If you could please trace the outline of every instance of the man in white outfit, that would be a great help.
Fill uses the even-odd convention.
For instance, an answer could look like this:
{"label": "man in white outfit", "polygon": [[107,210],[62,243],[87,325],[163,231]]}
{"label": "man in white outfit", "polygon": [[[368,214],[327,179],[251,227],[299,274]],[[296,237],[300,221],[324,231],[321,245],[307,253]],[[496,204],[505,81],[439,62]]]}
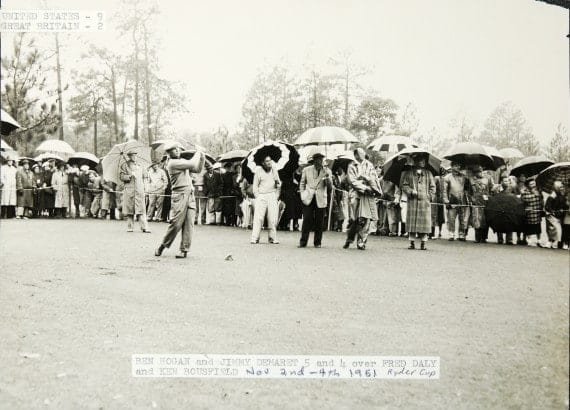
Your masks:
{"label": "man in white outfit", "polygon": [[255,199],[253,223],[251,242],[253,244],[259,243],[259,238],[266,214],[267,215],[269,243],[278,244],[276,233],[276,227],[278,219],[278,199],[280,195],[281,183],[277,170],[274,168],[272,158],[266,157],[261,166],[256,169],[253,182],[253,192]]}

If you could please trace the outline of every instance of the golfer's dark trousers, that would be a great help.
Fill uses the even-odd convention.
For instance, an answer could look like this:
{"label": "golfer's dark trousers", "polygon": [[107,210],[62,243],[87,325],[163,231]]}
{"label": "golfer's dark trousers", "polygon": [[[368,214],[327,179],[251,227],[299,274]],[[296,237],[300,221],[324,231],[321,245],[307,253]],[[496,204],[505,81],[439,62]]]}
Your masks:
{"label": "golfer's dark trousers", "polygon": [[306,246],[308,241],[311,230],[314,230],[314,245],[316,246],[321,245],[323,230],[323,223],[325,211],[325,208],[317,208],[316,199],[314,198],[309,206],[303,205],[303,216],[302,233],[300,241],[300,246]]}

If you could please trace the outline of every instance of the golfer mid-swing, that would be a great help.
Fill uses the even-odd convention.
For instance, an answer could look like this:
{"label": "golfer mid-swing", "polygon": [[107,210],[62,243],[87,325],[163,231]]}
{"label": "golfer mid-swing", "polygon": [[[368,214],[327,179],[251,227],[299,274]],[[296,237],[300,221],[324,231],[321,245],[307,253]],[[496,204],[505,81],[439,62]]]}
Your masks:
{"label": "golfer mid-swing", "polygon": [[196,203],[192,181],[189,173],[200,173],[205,163],[205,157],[203,153],[198,150],[191,160],[188,160],[180,158],[180,147],[174,143],[167,143],[164,148],[170,158],[166,167],[171,183],[172,188],[171,205],[171,213],[170,224],[161,245],[155,251],[155,256],[160,256],[165,248],[169,248],[174,241],[179,231],[182,230],[180,246],[180,253],[175,256],[177,258],[186,258],[191,245],[196,207]]}

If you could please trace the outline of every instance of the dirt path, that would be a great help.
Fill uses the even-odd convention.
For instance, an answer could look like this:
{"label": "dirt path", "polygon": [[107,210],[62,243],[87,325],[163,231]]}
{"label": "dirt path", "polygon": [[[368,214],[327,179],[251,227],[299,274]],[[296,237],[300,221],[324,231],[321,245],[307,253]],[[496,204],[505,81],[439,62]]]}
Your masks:
{"label": "dirt path", "polygon": [[[568,408],[568,328],[569,260],[567,251],[440,241],[429,242],[429,252],[407,251],[405,239],[370,238],[368,251],[342,250],[343,234],[325,233],[323,249],[297,249],[298,233],[281,233],[281,245],[250,245],[248,230],[199,226],[189,260],[174,260],[175,248],[156,259],[152,254],[167,226],[153,223],[153,234],[125,233],[124,224],[110,221],[74,220],[1,221],[0,325],[0,408],[296,408]],[[318,354],[329,355],[406,355],[441,356],[441,377],[439,381],[381,380],[287,380],[141,379],[130,377],[132,353]],[[231,253],[234,261],[224,260]]]}

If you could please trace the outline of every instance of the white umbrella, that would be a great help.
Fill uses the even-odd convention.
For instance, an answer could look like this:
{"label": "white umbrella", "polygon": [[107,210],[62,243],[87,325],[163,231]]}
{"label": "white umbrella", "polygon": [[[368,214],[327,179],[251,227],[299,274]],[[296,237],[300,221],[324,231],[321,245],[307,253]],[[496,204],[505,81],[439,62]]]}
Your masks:
{"label": "white umbrella", "polygon": [[515,148],[504,148],[498,151],[503,155],[504,158],[513,159],[517,159],[524,158],[525,156],[521,151]]}
{"label": "white umbrella", "polygon": [[60,161],[64,161],[62,157],[56,154],[55,154],[47,152],[39,155],[34,158],[33,157],[34,161],[39,162],[44,162],[44,161],[52,159]]}
{"label": "white umbrella", "polygon": [[123,163],[127,161],[127,153],[134,150],[137,154],[137,161],[145,168],[151,165],[151,151],[149,147],[136,140],[131,140],[124,143],[118,144],[113,147],[106,156],[102,159],[103,175],[103,180],[114,182],[118,184],[120,183],[119,174],[120,168]]}
{"label": "white umbrella", "polygon": [[21,128],[20,124],[10,115],[5,111],[2,109],[0,109],[0,120],[1,126],[0,133],[3,135],[8,135],[13,131],[16,129]]}
{"label": "white umbrella", "polygon": [[74,149],[65,141],[53,139],[49,139],[42,142],[36,149],[37,152],[42,152],[58,154],[62,157],[68,158],[71,154],[75,153]]}
{"label": "white umbrella", "polygon": [[368,143],[367,149],[379,152],[398,152],[406,148],[414,148],[418,145],[413,144],[410,138],[405,136],[399,135],[387,135],[375,139],[369,145]]}
{"label": "white umbrella", "polygon": [[0,139],[0,151],[14,151],[14,149],[2,139]]}
{"label": "white umbrella", "polygon": [[321,126],[306,130],[298,137],[294,143],[295,146],[314,145],[321,145],[342,144],[355,143],[359,142],[355,136],[347,130],[341,127],[325,126]]}

